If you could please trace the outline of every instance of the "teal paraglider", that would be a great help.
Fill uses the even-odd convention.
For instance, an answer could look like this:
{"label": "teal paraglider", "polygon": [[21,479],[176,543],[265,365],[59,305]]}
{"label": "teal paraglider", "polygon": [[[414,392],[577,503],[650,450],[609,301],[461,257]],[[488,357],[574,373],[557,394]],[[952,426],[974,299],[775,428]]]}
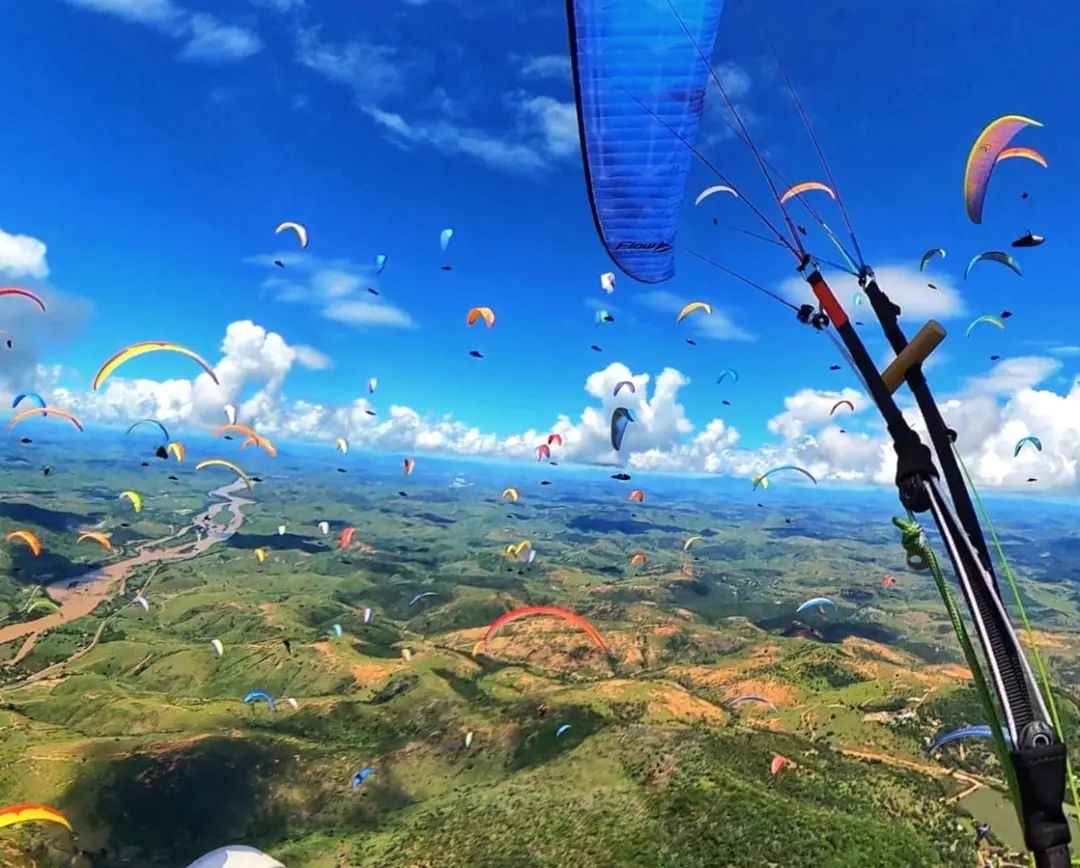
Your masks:
{"label": "teal paraglider", "polygon": [[1043,447],[1039,438],[1032,435],[1029,435],[1018,440],[1014,448],[1014,458],[1018,456],[1023,446],[1028,443],[1032,444],[1036,449],[1037,451],[1041,452]]}
{"label": "teal paraglider", "polygon": [[167,442],[171,440],[169,433],[165,426],[160,421],[150,418],[137,421],[127,429],[126,433],[129,434],[137,427],[144,424],[150,424],[155,425],[159,428]]}
{"label": "teal paraglider", "polygon": [[613,449],[620,450],[628,423],[633,422],[633,417],[628,409],[624,407],[618,407],[613,412],[610,425],[610,441]]}

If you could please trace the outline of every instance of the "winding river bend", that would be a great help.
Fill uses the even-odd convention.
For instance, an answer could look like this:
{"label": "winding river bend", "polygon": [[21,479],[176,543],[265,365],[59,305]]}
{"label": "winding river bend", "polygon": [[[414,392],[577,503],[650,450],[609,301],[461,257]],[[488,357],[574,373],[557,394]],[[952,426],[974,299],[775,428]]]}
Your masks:
{"label": "winding river bend", "polygon": [[[114,588],[136,568],[144,565],[184,560],[203,553],[216,543],[227,539],[237,532],[243,522],[243,508],[254,502],[235,493],[246,488],[243,480],[239,479],[208,493],[221,499],[193,518],[191,524],[164,538],[146,541],[138,545],[134,556],[93,570],[75,579],[66,578],[48,585],[48,593],[60,606],[60,611],[33,620],[0,627],[0,645],[26,637],[26,641],[8,665],[15,665],[27,655],[41,636],[48,631],[89,614],[102,602],[110,598]],[[231,516],[228,524],[209,533],[170,546],[166,545],[196,530],[205,529],[204,522],[211,521],[226,508]]]}

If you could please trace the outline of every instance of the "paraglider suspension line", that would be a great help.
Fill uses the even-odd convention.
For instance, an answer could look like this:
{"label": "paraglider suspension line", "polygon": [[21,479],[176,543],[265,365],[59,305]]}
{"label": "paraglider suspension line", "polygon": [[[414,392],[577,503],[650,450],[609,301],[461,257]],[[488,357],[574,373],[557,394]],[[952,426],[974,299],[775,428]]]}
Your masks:
{"label": "paraglider suspension line", "polygon": [[[930,511],[946,548],[975,627],[1013,743],[1009,755],[1015,771],[1026,845],[1035,858],[1036,868],[1066,868],[1070,865],[1069,850],[1070,832],[1063,809],[1066,775],[1066,748],[1050,723],[1047,709],[996,588],[994,578],[970,532],[952,512],[938,485],[932,454],[904,418],[846,313],[817,269],[806,278],[844,344],[885,422],[897,454],[896,482],[901,503],[912,513]],[[866,288],[885,331],[900,329],[896,321],[900,309],[870,280]],[[924,394],[940,421],[940,415],[920,372]],[[900,335],[902,346],[892,343],[898,353],[908,342]]]}

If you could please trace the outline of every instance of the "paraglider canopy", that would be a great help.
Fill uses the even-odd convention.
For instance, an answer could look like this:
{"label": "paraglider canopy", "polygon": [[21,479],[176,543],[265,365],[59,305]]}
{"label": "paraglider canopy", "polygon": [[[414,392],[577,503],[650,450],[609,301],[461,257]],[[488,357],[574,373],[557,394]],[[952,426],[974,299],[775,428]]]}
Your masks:
{"label": "paraglider canopy", "polygon": [[253,847],[245,845],[230,844],[207,853],[190,863],[186,868],[286,868],[283,864],[267,854]]}

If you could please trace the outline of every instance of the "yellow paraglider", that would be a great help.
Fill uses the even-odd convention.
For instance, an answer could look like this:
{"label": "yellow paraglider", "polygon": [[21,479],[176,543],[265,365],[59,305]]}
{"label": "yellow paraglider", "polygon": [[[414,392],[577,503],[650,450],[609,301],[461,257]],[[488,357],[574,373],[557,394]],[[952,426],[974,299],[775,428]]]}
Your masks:
{"label": "yellow paraglider", "polygon": [[104,362],[92,380],[92,389],[96,391],[114,371],[129,360],[152,352],[167,351],[178,353],[186,356],[194,361],[210,376],[214,383],[220,386],[220,382],[212,367],[203,358],[193,351],[177,343],[161,341],[146,341],[130,345],[120,350]]}
{"label": "yellow paraglider", "polygon": [[701,309],[706,315],[712,315],[712,306],[705,302],[697,301],[689,303],[683,307],[677,316],[676,323],[681,322],[690,314]]}
{"label": "yellow paraglider", "polygon": [[186,456],[186,450],[182,442],[174,441],[167,444],[167,452],[173,455],[178,462],[183,462]]}
{"label": "yellow paraglider", "polygon": [[197,464],[194,470],[198,471],[207,467],[218,466],[226,468],[233,471],[241,479],[242,479],[249,490],[253,490],[252,482],[246,473],[234,463],[222,458],[209,458],[202,461]]}
{"label": "yellow paraglider", "polygon": [[51,822],[62,826],[70,831],[74,831],[69,821],[62,813],[44,804],[27,803],[8,805],[0,808],[0,828],[28,822]]}
{"label": "yellow paraglider", "polygon": [[349,448],[348,441],[344,438],[340,437],[336,439],[335,444],[336,448],[343,454],[347,453]]}
{"label": "yellow paraglider", "polygon": [[260,563],[264,562],[267,555],[267,549],[263,547],[257,547],[254,551],[255,556]]}
{"label": "yellow paraglider", "polygon": [[143,498],[138,492],[131,490],[126,490],[121,492],[118,498],[127,498],[132,503],[133,507],[136,512],[141,512],[143,507]]}
{"label": "yellow paraglider", "polygon": [[514,487],[508,487],[502,491],[501,497],[516,503],[520,498],[520,491]]}

